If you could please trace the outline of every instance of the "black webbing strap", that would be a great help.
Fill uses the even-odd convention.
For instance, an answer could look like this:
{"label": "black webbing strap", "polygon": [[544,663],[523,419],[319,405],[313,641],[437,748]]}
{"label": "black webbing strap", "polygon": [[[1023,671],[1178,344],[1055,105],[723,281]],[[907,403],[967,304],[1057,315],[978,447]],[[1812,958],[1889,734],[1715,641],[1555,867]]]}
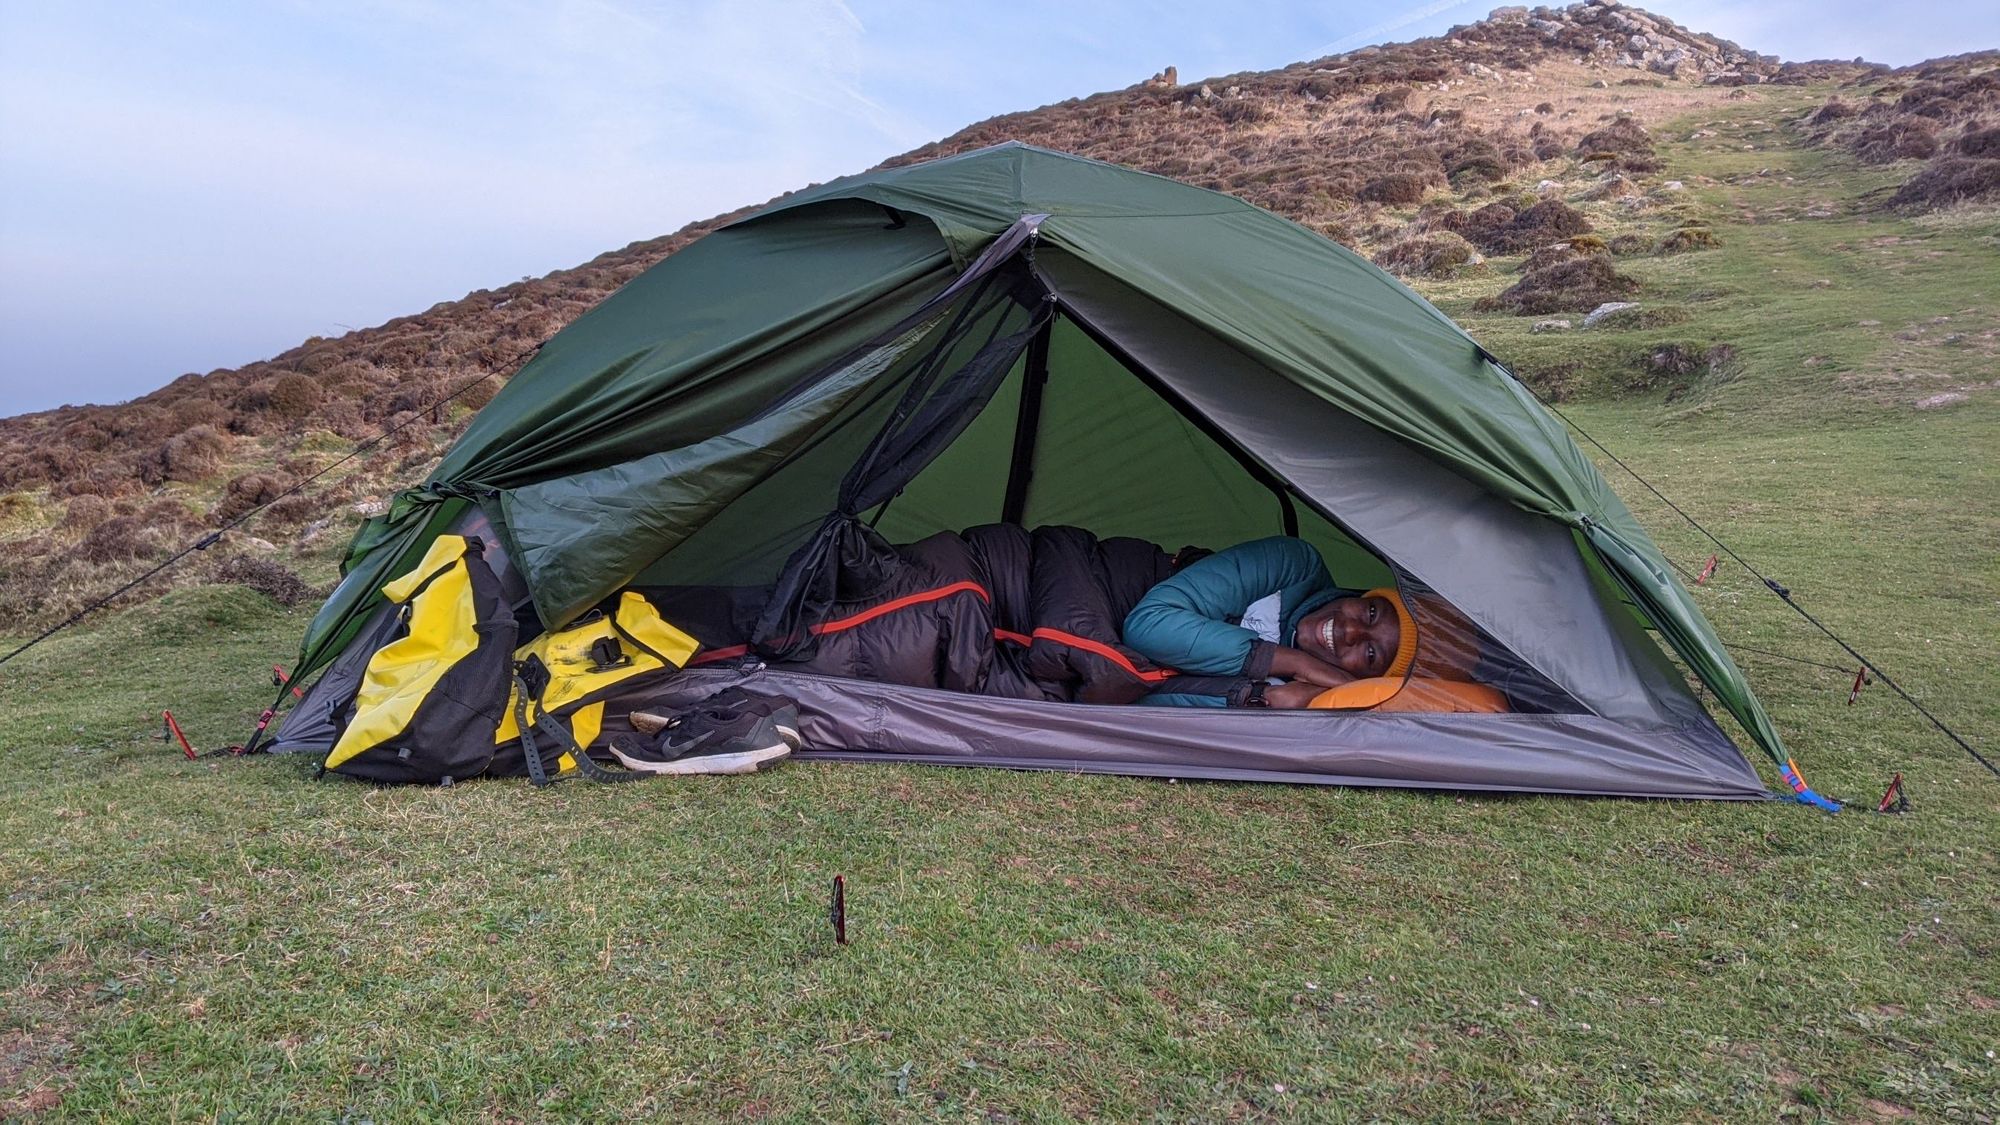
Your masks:
{"label": "black webbing strap", "polygon": [[552,716],[538,712],[534,728],[553,741],[560,751],[568,753],[572,758],[580,774],[600,783],[622,783],[646,779],[653,775],[622,769],[613,769],[593,760],[584,748],[577,744],[572,733]]}
{"label": "black webbing strap", "polygon": [[[536,737],[538,733],[555,747],[557,760],[566,753],[571,757],[580,775],[602,783],[619,783],[642,780],[652,775],[639,772],[609,768],[591,759],[586,750],[577,743],[571,731],[543,708],[544,693],[549,682],[546,670],[535,657],[516,666],[515,680],[515,716],[520,736],[525,763],[532,785],[544,788],[559,778],[551,776]],[[534,674],[542,690],[531,691],[525,673]],[[532,696],[535,716],[532,722],[527,717]]]}
{"label": "black webbing strap", "polygon": [[[517,665],[514,677],[515,695],[515,715],[525,762],[532,784],[537,787],[545,787],[552,782],[542,759],[540,750],[535,741],[533,727],[528,717],[528,710],[531,704],[531,692],[521,672],[521,665]],[[534,703],[539,704],[540,695],[533,695]]]}

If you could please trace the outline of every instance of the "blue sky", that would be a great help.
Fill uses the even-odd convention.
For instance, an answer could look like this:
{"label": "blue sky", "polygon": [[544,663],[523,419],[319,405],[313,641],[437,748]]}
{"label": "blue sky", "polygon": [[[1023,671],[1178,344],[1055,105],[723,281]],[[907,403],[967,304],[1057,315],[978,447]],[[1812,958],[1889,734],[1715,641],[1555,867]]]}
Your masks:
{"label": "blue sky", "polygon": [[[139,395],[183,373],[230,366],[555,268],[785,190],[859,170],[985,117],[1131,84],[1172,63],[1183,80],[1277,66],[1373,42],[1414,38],[1482,17],[1492,2],[1114,3],[749,0],[725,2],[271,0],[177,5],[0,1],[0,414]],[[1784,58],[1865,56],[1894,64],[2000,44],[2000,10],[1987,3],[1925,4],[1922,19],[1858,0],[1656,0],[1651,10]]]}

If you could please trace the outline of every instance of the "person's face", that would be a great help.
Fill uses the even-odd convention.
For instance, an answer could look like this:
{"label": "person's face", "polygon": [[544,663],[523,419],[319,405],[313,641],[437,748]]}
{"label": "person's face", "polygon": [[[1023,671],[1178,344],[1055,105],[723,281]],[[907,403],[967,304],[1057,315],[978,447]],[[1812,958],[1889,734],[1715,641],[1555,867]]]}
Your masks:
{"label": "person's face", "polygon": [[1302,619],[1295,639],[1299,647],[1359,678],[1384,676],[1395,657],[1400,641],[1400,624],[1393,605],[1388,599],[1378,596],[1339,598]]}

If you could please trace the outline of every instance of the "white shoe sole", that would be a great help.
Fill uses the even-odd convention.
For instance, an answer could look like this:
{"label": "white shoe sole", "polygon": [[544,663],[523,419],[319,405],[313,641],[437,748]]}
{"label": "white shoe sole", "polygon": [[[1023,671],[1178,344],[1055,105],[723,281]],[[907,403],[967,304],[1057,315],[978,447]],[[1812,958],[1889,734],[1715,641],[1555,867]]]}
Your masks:
{"label": "white shoe sole", "polygon": [[787,743],[781,742],[774,746],[726,754],[714,754],[670,761],[653,761],[629,757],[613,745],[611,751],[626,767],[635,771],[663,775],[736,775],[756,773],[770,763],[788,756],[793,748]]}
{"label": "white shoe sole", "polygon": [[[629,721],[638,734],[653,735],[666,728],[672,720],[671,716],[639,711],[630,712]],[[795,750],[804,748],[800,730],[786,725],[774,723],[779,735]]]}

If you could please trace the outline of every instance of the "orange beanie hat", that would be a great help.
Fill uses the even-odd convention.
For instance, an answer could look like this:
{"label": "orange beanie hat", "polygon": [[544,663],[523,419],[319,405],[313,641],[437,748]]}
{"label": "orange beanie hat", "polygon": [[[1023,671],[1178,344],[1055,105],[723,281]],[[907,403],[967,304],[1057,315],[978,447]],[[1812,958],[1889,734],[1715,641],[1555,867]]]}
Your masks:
{"label": "orange beanie hat", "polygon": [[1417,625],[1400,592],[1394,588],[1384,587],[1366,591],[1362,597],[1380,597],[1390,602],[1394,608],[1399,622],[1399,642],[1395,657],[1384,674],[1385,678],[1399,678],[1405,676],[1413,666],[1417,650]]}
{"label": "orange beanie hat", "polygon": [[[1415,598],[1427,620],[1433,625],[1428,638],[1421,638],[1416,617],[1402,593],[1394,588],[1378,588],[1366,592],[1363,596],[1379,596],[1390,602],[1398,614],[1400,633],[1397,653],[1384,676],[1393,678],[1413,674],[1433,678],[1469,680],[1480,658],[1478,631],[1463,614],[1444,600],[1433,595],[1417,594]],[[1420,639],[1427,640],[1420,653]]]}

